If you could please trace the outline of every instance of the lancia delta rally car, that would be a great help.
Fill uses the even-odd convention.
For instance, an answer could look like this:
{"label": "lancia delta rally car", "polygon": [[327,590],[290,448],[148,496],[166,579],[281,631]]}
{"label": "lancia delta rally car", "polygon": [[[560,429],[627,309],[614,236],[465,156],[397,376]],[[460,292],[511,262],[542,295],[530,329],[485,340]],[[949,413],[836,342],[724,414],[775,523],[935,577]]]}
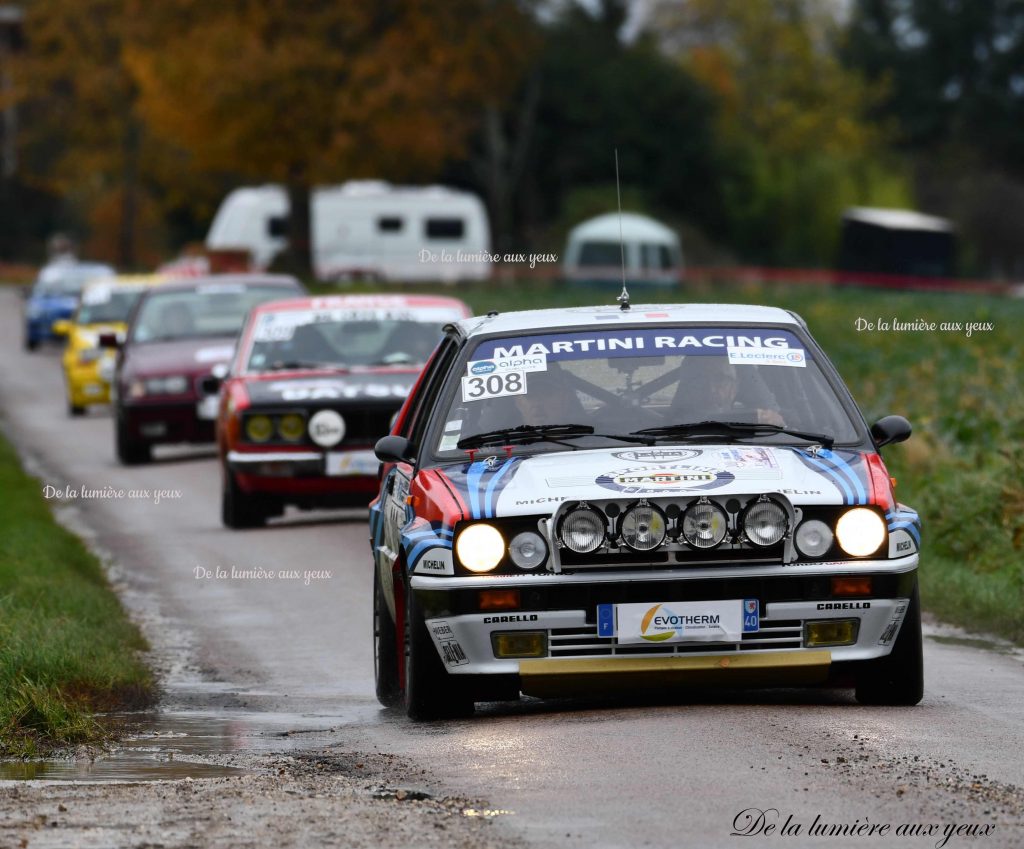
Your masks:
{"label": "lancia delta rally car", "polygon": [[909,422],[891,415],[868,427],[841,379],[798,315],[775,308],[725,305],[669,305],[534,311],[463,320],[451,326],[404,407],[392,432],[375,446],[384,467],[379,497],[371,504],[377,696],[385,704],[401,702],[413,718],[470,713],[475,701],[568,695],[622,687],[662,689],[680,684],[853,686],[861,703],[916,704],[922,696],[921,630],[917,578],[920,525],[916,512],[898,503],[879,448],[909,437]]}
{"label": "lancia delta rally car", "polygon": [[374,442],[389,431],[393,419],[440,338],[446,324],[472,315],[465,303],[449,297],[388,295],[353,295],[285,300],[263,304],[252,311],[244,328],[232,368],[221,393],[217,432],[222,468],[222,521],[228,528],[257,527],[292,504],[301,508],[365,506],[377,491],[379,462],[373,452]]}

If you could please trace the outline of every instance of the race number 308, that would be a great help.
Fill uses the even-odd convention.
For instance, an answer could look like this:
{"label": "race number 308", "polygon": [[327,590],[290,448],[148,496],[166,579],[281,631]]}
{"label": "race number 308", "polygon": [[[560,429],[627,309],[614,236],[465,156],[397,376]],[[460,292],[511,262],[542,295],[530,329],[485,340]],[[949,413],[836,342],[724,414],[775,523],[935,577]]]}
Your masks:
{"label": "race number 308", "polygon": [[525,372],[519,371],[493,373],[488,375],[466,376],[462,378],[462,402],[468,402],[506,396],[526,394],[527,389]]}

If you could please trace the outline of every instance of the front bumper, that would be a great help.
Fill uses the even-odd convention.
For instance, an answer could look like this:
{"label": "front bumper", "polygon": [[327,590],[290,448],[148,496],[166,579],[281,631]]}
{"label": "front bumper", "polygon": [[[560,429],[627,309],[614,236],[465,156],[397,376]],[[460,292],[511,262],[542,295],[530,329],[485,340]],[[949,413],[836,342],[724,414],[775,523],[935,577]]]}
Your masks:
{"label": "front bumper", "polygon": [[198,399],[191,398],[179,402],[124,405],[119,413],[131,439],[151,444],[196,443],[208,443],[215,441],[215,421],[208,419],[201,419],[197,411]]}
{"label": "front bumper", "polygon": [[302,449],[229,450],[225,458],[228,469],[233,473],[240,489],[248,494],[279,496],[285,500],[313,506],[365,506],[377,492],[379,487],[378,470],[379,462],[370,448],[339,448],[332,450]]}
{"label": "front bumper", "polygon": [[109,403],[111,399],[110,389],[111,385],[108,375],[110,371],[103,359],[82,365],[74,364],[69,366],[65,363],[65,372],[69,403],[73,405],[83,407],[93,405]]}
{"label": "front bumper", "polygon": [[[676,680],[698,683],[781,685],[821,682],[840,673],[844,664],[880,658],[891,652],[917,579],[917,554],[896,560],[866,561],[824,569],[820,564],[670,571],[477,578],[413,576],[410,583],[438,653],[452,675],[518,676],[522,692],[542,696],[577,693],[617,685],[639,686]],[[733,642],[654,642],[638,645],[599,635],[598,605],[736,600],[758,599],[760,616],[757,630]],[[507,633],[543,633],[544,655],[528,659],[498,658],[492,637]],[[807,623],[856,619],[856,640],[848,646],[809,646]],[[479,601],[481,589],[519,589],[521,604],[516,610],[480,611]],[[872,595],[855,598],[831,595],[831,578],[844,575],[871,576]]]}

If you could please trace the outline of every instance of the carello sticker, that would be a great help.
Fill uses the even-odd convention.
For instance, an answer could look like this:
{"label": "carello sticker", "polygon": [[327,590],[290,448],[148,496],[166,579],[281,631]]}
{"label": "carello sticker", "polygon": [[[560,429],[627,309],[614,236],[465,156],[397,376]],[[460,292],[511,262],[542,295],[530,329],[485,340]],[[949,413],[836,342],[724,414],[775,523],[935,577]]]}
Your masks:
{"label": "carello sticker", "polygon": [[654,466],[630,468],[602,474],[594,480],[601,487],[615,491],[632,494],[653,494],[676,491],[681,491],[716,489],[727,485],[735,479],[732,473],[708,467],[686,466],[667,468]]}
{"label": "carello sticker", "polygon": [[649,448],[647,449],[634,449],[611,452],[615,458],[635,462],[670,463],[694,458],[702,454],[702,450],[667,448]]}

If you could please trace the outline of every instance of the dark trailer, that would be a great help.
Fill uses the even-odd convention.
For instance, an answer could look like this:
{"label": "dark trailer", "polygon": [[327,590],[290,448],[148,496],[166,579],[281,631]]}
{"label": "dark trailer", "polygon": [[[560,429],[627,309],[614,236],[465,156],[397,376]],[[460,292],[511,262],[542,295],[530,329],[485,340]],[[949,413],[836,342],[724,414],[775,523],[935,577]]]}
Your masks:
{"label": "dark trailer", "polygon": [[843,214],[839,270],[845,272],[949,278],[955,276],[956,238],[953,224],[946,219],[906,210],[860,207],[851,207]]}

